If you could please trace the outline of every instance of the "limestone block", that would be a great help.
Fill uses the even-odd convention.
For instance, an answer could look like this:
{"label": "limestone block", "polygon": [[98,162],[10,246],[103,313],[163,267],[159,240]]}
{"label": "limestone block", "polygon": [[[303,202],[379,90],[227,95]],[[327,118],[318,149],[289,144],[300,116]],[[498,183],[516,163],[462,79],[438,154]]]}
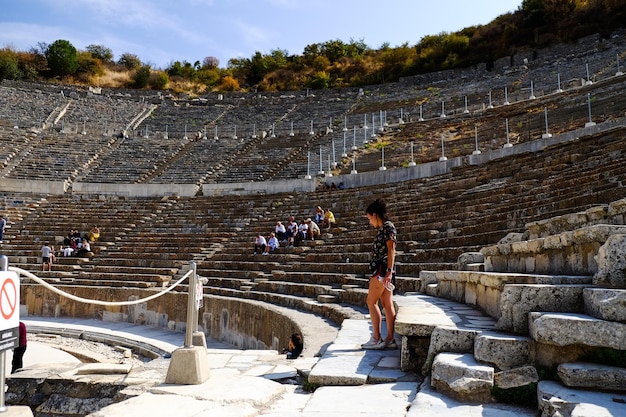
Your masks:
{"label": "limestone block", "polygon": [[431,384],[438,392],[449,396],[459,401],[476,402],[492,402],[491,391],[493,387],[494,369],[492,367],[479,364],[471,354],[440,353],[435,358],[432,365]]}
{"label": "limestone block", "polygon": [[525,225],[525,227],[529,234],[529,239],[536,239],[540,237],[540,235],[542,228],[539,224],[538,222],[530,222]]}
{"label": "limestone block", "polygon": [[507,244],[516,242],[520,242],[524,240],[524,235],[521,233],[509,233],[497,243],[499,244],[497,245],[503,244]]}
{"label": "limestone block", "polygon": [[[547,254],[543,253],[541,254],[537,254],[534,258],[534,269],[532,272],[536,273],[540,273],[550,271],[551,261],[551,257]],[[526,271],[530,273],[532,271]]]}
{"label": "limestone block", "polygon": [[593,224],[601,223],[606,221],[608,210],[609,205],[601,205],[599,206],[595,206],[588,209],[584,212],[587,217],[587,222]]}
{"label": "limestone block", "polygon": [[586,212],[578,212],[574,213],[566,214],[562,216],[565,223],[565,230],[569,230],[585,226],[589,220]]}
{"label": "limestone block", "polygon": [[507,243],[503,244],[498,244],[498,250],[501,255],[509,255],[512,253],[512,249],[511,244]]}
{"label": "limestone block", "polygon": [[427,357],[424,365],[422,369],[422,374],[426,375],[430,373],[430,369],[435,356],[442,352],[465,353],[469,353],[473,352],[474,342],[475,337],[481,332],[475,330],[458,328],[454,327],[442,326],[434,329],[431,335]]}
{"label": "limestone block", "polygon": [[586,288],[583,292],[585,311],[590,315],[596,318],[604,320],[621,322],[626,323],[626,290],[598,288]]}
{"label": "limestone block", "polygon": [[485,258],[491,256],[495,256],[499,254],[498,246],[496,245],[491,245],[493,246],[488,246],[481,248],[480,252],[484,255]]}
{"label": "limestone block", "polygon": [[618,216],[622,216],[626,215],[626,198],[624,198],[613,202],[609,204],[607,211],[607,217],[611,218],[614,217]]}
{"label": "limestone block", "polygon": [[527,249],[529,253],[533,253],[534,254],[543,252],[544,248],[544,238],[537,238],[539,239],[535,239],[527,241]]}
{"label": "limestone block", "polygon": [[530,337],[539,342],[563,346],[577,344],[588,346],[607,347],[619,350],[626,350],[626,324],[600,320],[587,315],[571,313],[546,313],[530,312],[529,318]]}
{"label": "limestone block", "polygon": [[622,368],[603,365],[587,363],[563,363],[558,366],[557,371],[559,377],[564,384],[569,387],[581,387],[593,389],[617,391],[626,391],[626,369]]}
{"label": "limestone block", "polygon": [[437,271],[420,271],[420,291],[422,292],[426,292],[426,287],[431,284],[436,284],[438,280],[437,275]]}
{"label": "limestone block", "polygon": [[528,245],[527,241],[521,241],[519,242],[512,242],[511,245],[511,249],[513,253],[517,254],[521,253],[524,254],[529,252]]}
{"label": "limestone block", "polygon": [[574,312],[580,313],[584,312],[583,291],[586,285],[557,285],[535,284],[507,284],[501,294],[499,305],[501,314],[497,323],[496,327],[501,330],[511,331],[518,334],[528,334],[528,313],[535,311]]}
{"label": "limestone block", "polygon": [[556,235],[551,235],[544,238],[544,247],[546,250],[553,249],[560,249],[564,246],[562,238],[565,236],[562,234],[558,234]]}
{"label": "limestone block", "polygon": [[458,270],[467,270],[467,267],[469,264],[482,263],[484,262],[484,254],[480,252],[467,252],[460,255],[457,260]]}
{"label": "limestone block", "polygon": [[539,381],[537,388],[539,415],[546,416],[565,417],[563,416],[581,417],[585,416],[602,417],[622,416],[624,413],[626,397],[613,393],[602,393],[595,391],[586,391],[578,389],[572,389],[565,387],[558,383],[553,381]]}
{"label": "limestone block", "polygon": [[600,248],[595,258],[598,266],[598,270],[594,275],[594,285],[606,286],[614,288],[626,288],[626,234],[615,234],[608,237],[606,241]]}
{"label": "limestone block", "polygon": [[477,297],[477,305],[487,313],[491,317],[495,319],[499,318],[501,314],[500,302],[500,298],[501,292],[499,288],[495,288],[487,286],[485,287],[481,287],[485,290]]}
{"label": "limestone block", "polygon": [[535,367],[531,366],[525,366],[494,373],[494,382],[497,387],[503,389],[508,389],[526,386],[539,381],[538,373]]}
{"label": "limestone block", "polygon": [[501,370],[508,370],[516,367],[531,364],[531,338],[520,336],[511,336],[502,334],[490,333],[482,333],[475,338],[474,345],[474,357],[479,361],[491,364]]}

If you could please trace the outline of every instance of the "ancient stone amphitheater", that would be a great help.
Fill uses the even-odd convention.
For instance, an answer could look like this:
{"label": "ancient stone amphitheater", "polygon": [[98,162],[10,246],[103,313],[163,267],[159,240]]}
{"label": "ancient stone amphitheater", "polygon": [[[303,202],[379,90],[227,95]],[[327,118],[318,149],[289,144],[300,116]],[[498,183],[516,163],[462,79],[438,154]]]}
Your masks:
{"label": "ancient stone amphitheater", "polygon": [[[9,222],[0,249],[11,265],[34,273],[56,287],[86,299],[117,301],[138,299],[168,288],[194,266],[206,281],[198,325],[206,335],[248,349],[280,349],[295,330],[304,333],[307,355],[323,354],[330,341],[301,318],[310,315],[323,317],[327,326],[337,328],[346,319],[366,319],[367,267],[372,234],[363,212],[368,203],[379,196],[387,201],[399,233],[397,299],[402,371],[430,376],[434,389],[456,399],[483,402],[495,401],[496,390],[535,389],[541,391],[540,410],[550,416],[558,390],[573,389],[618,392],[626,389],[626,286],[624,252],[626,237],[626,81],[618,64],[626,55],[626,38],[622,32],[609,39],[587,38],[575,44],[504,59],[490,72],[481,67],[408,78],[396,83],[357,89],[279,93],[208,94],[195,99],[141,91],[124,91],[3,81],[0,85],[0,206]],[[162,297],[134,307],[105,307],[68,300],[24,277],[20,301],[27,315],[125,321],[182,330],[186,319],[186,281]],[[313,241],[266,256],[252,255],[254,235],[272,231],[276,222],[311,217],[317,205],[333,210],[338,223]],[[102,234],[85,257],[57,257],[51,272],[41,272],[40,247],[47,240],[58,249],[69,230],[87,231],[96,223]],[[460,305],[481,320],[463,320],[442,305]],[[327,383],[322,370],[310,376],[315,384]]]}

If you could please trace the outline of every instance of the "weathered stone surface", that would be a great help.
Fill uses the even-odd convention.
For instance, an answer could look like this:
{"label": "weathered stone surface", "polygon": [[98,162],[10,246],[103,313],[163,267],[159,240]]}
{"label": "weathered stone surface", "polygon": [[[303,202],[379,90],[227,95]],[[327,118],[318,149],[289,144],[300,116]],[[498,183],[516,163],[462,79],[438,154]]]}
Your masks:
{"label": "weathered stone surface", "polygon": [[74,398],[62,395],[53,394],[35,410],[38,415],[52,415],[75,416],[81,416],[89,414],[114,403],[113,399],[109,398]]}
{"label": "weathered stone surface", "polygon": [[564,384],[569,387],[581,387],[595,389],[617,391],[626,391],[626,369],[622,368],[603,365],[587,363],[563,363],[558,366],[557,371],[559,377]]}
{"label": "weathered stone surface", "polygon": [[531,366],[525,366],[494,373],[494,382],[496,386],[502,389],[508,389],[526,386],[539,381],[538,373],[535,367]]}
{"label": "weathered stone surface", "polygon": [[436,271],[420,271],[419,275],[420,283],[420,290],[418,291],[425,292],[426,288],[427,285],[432,284],[436,284],[438,280],[437,277]]}
{"label": "weathered stone surface", "polygon": [[474,345],[474,357],[479,361],[491,364],[501,370],[507,370],[531,363],[531,339],[521,336],[510,336],[502,334],[490,333],[482,333],[475,338]]}
{"label": "weathered stone surface", "polygon": [[588,346],[607,347],[619,350],[626,350],[626,324],[601,320],[586,315],[570,313],[544,313],[532,312],[530,316],[530,334],[533,339],[539,342],[562,346],[578,344]]}
{"label": "weathered stone surface", "polygon": [[498,244],[507,244],[515,242],[520,242],[524,239],[524,235],[521,233],[508,233],[507,235],[498,242]]}
{"label": "weathered stone surface", "polygon": [[97,363],[93,364],[84,364],[76,369],[76,375],[99,374],[128,374],[132,368],[132,364],[118,364]]}
{"label": "weathered stone surface", "polygon": [[458,270],[467,270],[467,266],[471,264],[482,263],[484,262],[484,255],[480,252],[467,252],[460,255],[457,260]]}
{"label": "weathered stone surface", "polygon": [[607,210],[607,217],[615,224],[623,224],[626,216],[626,198],[625,198],[610,203]]}
{"label": "weathered stone surface", "polygon": [[454,327],[448,327],[442,326],[434,329],[431,335],[427,358],[422,370],[422,374],[426,375],[430,373],[430,369],[433,361],[436,355],[442,352],[461,353],[469,353],[473,352],[474,342],[475,337],[481,333],[476,330],[466,329],[462,329]]}
{"label": "weathered stone surface", "polygon": [[430,381],[426,380],[421,386],[407,412],[405,417],[442,417],[446,416],[465,417],[537,417],[537,411],[527,407],[517,406],[499,403],[477,404],[469,404],[457,401],[439,394],[430,386]]}
{"label": "weathered stone surface", "polygon": [[497,329],[511,331],[518,334],[528,334],[528,313],[535,311],[574,312],[580,313],[584,312],[583,303],[583,291],[586,285],[573,285],[509,284],[504,286],[499,302],[501,315],[497,323]]}
{"label": "weathered stone surface", "polygon": [[601,288],[586,288],[583,293],[585,311],[590,315],[599,319],[611,321],[626,322],[626,290]]}
{"label": "weathered stone surface", "polygon": [[567,416],[576,417],[609,417],[625,415],[626,409],[626,396],[622,395],[595,392],[567,388],[556,382],[552,381],[540,381],[537,388],[537,392],[539,403],[539,411],[541,416],[550,417],[563,417]]}
{"label": "weathered stone surface", "polygon": [[594,276],[594,285],[606,286],[614,288],[626,288],[626,234],[615,234],[608,237],[606,241],[600,248],[595,258],[598,265],[598,269]]}
{"label": "weathered stone surface", "polygon": [[491,391],[493,384],[494,369],[492,367],[479,364],[471,354],[441,353],[435,357],[432,368],[431,380],[431,384],[437,391],[460,401],[475,402],[492,402]]}

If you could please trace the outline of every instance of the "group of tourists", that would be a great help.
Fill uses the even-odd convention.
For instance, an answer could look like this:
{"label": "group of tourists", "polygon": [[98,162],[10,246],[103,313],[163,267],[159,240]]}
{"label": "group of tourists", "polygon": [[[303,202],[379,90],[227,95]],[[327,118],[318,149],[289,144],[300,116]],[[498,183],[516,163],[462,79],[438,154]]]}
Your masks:
{"label": "group of tourists", "polygon": [[274,229],[267,238],[261,233],[257,234],[254,240],[254,254],[268,255],[273,252],[282,245],[286,247],[292,247],[297,246],[303,241],[309,240],[313,242],[321,233],[322,229],[329,230],[336,222],[334,214],[329,208],[325,210],[317,205],[313,218],[306,218],[298,222],[295,216],[290,216],[286,225],[279,221],[276,222]]}

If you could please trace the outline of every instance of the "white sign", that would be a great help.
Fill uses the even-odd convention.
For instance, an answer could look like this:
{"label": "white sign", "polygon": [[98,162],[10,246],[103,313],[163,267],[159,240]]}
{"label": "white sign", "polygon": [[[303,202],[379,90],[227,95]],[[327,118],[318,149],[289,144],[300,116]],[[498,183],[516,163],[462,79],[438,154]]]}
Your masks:
{"label": "white sign", "polygon": [[19,314],[20,298],[19,294],[20,286],[19,278],[16,272],[12,271],[0,271],[0,351],[11,349],[17,347],[19,343],[18,339],[19,327]]}

